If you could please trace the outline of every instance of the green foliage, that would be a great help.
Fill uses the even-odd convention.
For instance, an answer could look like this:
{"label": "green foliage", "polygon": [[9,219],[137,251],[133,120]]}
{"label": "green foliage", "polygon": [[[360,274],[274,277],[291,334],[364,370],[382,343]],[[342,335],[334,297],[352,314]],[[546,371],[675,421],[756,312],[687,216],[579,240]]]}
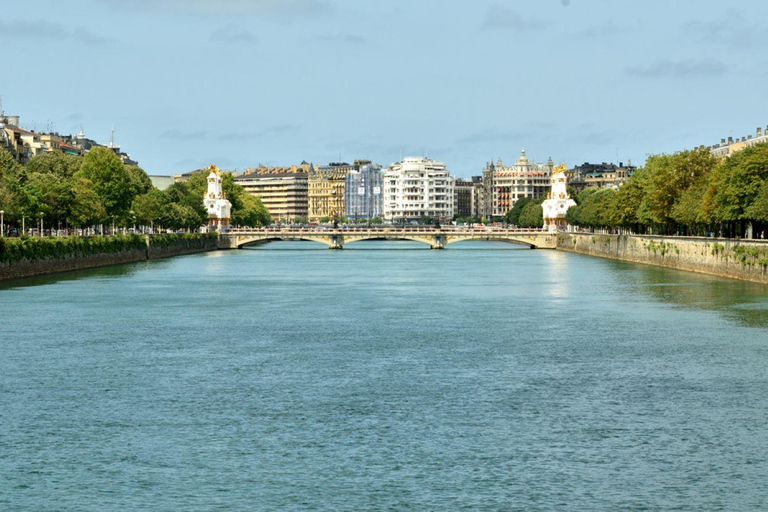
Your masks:
{"label": "green foliage", "polygon": [[[145,250],[147,246],[146,236],[142,235],[126,235],[98,236],[87,237],[30,237],[10,238],[4,237],[0,238],[0,263],[8,263],[13,264],[23,260],[31,261],[48,258],[53,259],[78,258],[101,254],[108,254],[139,250]],[[194,246],[202,240],[215,238],[219,235],[215,233],[208,234],[156,235],[149,237],[150,247],[156,247],[165,248],[178,243],[189,246]]]}
{"label": "green foliage", "polygon": [[62,153],[52,152],[32,157],[26,165],[26,171],[29,173],[43,173],[52,174],[64,178],[71,178],[80,170],[82,162],[82,158],[77,156]]}
{"label": "green foliage", "polygon": [[611,226],[615,225],[616,204],[618,193],[611,189],[602,189],[591,187],[584,190],[578,197],[577,206],[570,208],[566,215],[566,219],[570,224],[588,227],[596,227]]}
{"label": "green foliage", "polygon": [[543,227],[543,209],[541,204],[544,200],[531,200],[522,208],[517,225],[524,228],[539,228]]}
{"label": "green foliage", "polygon": [[48,258],[59,258],[82,257],[96,254],[111,253],[142,249],[146,247],[145,237],[141,235],[116,235],[104,237],[100,236],[86,237],[36,237],[4,238],[0,239],[0,262],[13,263],[23,260],[34,260]]}
{"label": "green foliage", "polygon": [[643,243],[643,245],[646,250],[654,253],[654,255],[659,254],[662,256],[666,256],[668,254],[674,249],[678,255],[679,253],[679,248],[674,244],[668,242],[662,241],[660,242],[653,240]]}
{"label": "green foliage", "polygon": [[146,193],[138,196],[134,200],[131,209],[136,217],[137,222],[142,225],[148,225],[159,224],[165,213],[167,206],[170,202],[166,194],[157,189],[153,188]]}
{"label": "green foliage", "polygon": [[115,153],[106,147],[95,147],[88,152],[83,159],[81,167],[77,174],[78,177],[87,179],[93,183],[94,189],[105,209],[107,217],[124,221],[128,216],[128,212],[136,193],[130,172]]}
{"label": "green foliage", "polygon": [[125,166],[129,179],[134,197],[140,195],[145,194],[151,190],[153,186],[149,177],[144,170],[136,166]]}
{"label": "green foliage", "polygon": [[218,237],[218,233],[212,232],[214,233],[196,234],[191,233],[177,234],[167,234],[151,235],[149,238],[149,243],[150,247],[167,248],[177,244],[188,245],[193,245],[197,243],[201,240],[210,239],[214,239]]}
{"label": "green foliage", "polygon": [[723,161],[718,172],[713,175],[708,192],[715,219],[719,221],[733,221],[741,219],[757,218],[750,215],[755,213],[760,214],[762,209],[763,191],[768,180],[768,144],[758,144],[739,151]]}
{"label": "green foliage", "polygon": [[768,180],[764,181],[752,200],[751,204],[745,209],[745,216],[750,219],[754,219],[759,221],[768,222]]}
{"label": "green foliage", "polygon": [[531,198],[523,197],[525,198],[519,198],[515,203],[513,207],[509,210],[505,216],[505,221],[509,224],[516,226],[520,226],[520,217],[524,208],[533,201]]}

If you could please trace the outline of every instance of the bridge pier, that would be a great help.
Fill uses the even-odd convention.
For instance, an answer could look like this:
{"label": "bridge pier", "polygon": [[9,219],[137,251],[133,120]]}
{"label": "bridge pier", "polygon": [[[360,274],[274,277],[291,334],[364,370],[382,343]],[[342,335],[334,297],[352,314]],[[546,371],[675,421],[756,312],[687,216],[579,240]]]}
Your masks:
{"label": "bridge pier", "polygon": [[344,237],[340,235],[331,235],[330,240],[329,249],[334,250],[339,250],[343,249],[344,239]]}
{"label": "bridge pier", "polygon": [[433,237],[433,242],[430,246],[430,248],[434,250],[438,250],[445,249],[446,241],[446,237],[443,235],[437,235]]}

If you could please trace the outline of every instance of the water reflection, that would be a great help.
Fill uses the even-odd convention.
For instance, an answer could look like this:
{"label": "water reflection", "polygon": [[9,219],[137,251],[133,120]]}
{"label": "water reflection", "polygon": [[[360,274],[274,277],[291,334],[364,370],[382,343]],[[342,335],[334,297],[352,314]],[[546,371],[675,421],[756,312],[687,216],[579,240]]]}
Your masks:
{"label": "water reflection", "polygon": [[628,293],[636,293],[669,304],[675,307],[718,312],[728,319],[735,321],[747,326],[764,328],[768,327],[768,286],[761,284],[717,277],[708,275],[644,265],[619,262],[610,260],[606,263],[612,271],[616,272],[629,287]]}
{"label": "water reflection", "polygon": [[116,265],[65,272],[40,276],[36,276],[0,281],[0,290],[8,290],[29,287],[42,286],[81,280],[86,279],[111,279],[132,276],[140,272],[152,269],[156,270],[161,268],[170,264],[169,258]]}

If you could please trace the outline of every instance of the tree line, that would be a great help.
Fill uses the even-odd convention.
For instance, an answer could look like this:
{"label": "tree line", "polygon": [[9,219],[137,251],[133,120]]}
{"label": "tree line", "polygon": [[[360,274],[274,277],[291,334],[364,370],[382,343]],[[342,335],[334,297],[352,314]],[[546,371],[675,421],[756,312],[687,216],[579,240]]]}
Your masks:
{"label": "tree line", "polygon": [[758,144],[739,151],[724,159],[715,158],[706,147],[671,154],[651,155],[642,169],[638,169],[619,190],[588,188],[576,197],[577,206],[569,209],[566,219],[570,224],[590,228],[605,228],[616,231],[621,230],[641,234],[743,237],[751,224],[755,236],[761,236],[768,228],[768,144]]}
{"label": "tree line", "polygon": [[[209,222],[201,200],[208,186],[205,173],[196,173],[186,182],[175,183],[163,192],[154,187],[146,173],[141,168],[124,164],[117,154],[105,147],[95,147],[83,157],[60,153],[48,153],[31,158],[26,165],[19,165],[7,151],[0,149],[0,209],[4,210],[6,225],[21,227],[24,218],[27,226],[35,225],[42,218],[45,226],[68,228],[82,228],[104,224],[122,227],[140,225],[171,229],[195,229]],[[231,175],[225,174],[223,178],[223,189],[232,205],[232,224],[255,227],[269,224],[271,220],[269,213],[258,198],[252,197],[235,184]]]}

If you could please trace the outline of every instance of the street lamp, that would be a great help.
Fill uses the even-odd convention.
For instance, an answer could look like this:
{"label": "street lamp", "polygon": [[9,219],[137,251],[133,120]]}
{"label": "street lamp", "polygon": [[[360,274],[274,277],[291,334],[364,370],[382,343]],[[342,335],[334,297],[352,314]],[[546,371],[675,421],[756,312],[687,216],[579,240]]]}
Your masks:
{"label": "street lamp", "polygon": [[0,237],[3,237],[4,235],[4,210],[0,210]]}

